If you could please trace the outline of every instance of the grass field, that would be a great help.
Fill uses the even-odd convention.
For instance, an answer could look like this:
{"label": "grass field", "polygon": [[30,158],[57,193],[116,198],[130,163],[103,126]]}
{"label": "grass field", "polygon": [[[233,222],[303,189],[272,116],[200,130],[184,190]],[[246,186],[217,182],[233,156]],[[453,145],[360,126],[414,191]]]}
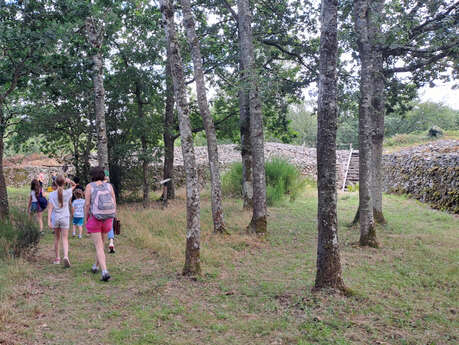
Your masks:
{"label": "grass field", "polygon": [[386,137],[384,140],[384,153],[390,153],[405,148],[425,144],[439,140],[459,140],[459,130],[450,130],[444,132],[444,135],[437,138],[432,138],[428,136],[426,132],[417,132],[405,134],[398,134],[391,137]]}
{"label": "grass field", "polygon": [[[222,237],[211,234],[209,193],[205,191],[202,197],[202,237],[201,241],[202,277],[194,280],[182,277],[180,273],[184,261],[185,231],[185,204],[183,194],[165,210],[155,207],[146,211],[137,205],[123,205],[120,212],[123,233],[116,241],[117,253],[108,257],[109,269],[113,277],[109,283],[103,283],[88,271],[95,255],[90,238],[70,239],[71,269],[52,265],[52,234],[48,231],[41,242],[37,257],[33,262],[14,260],[0,264],[0,344],[318,344],[455,344],[459,342],[458,301],[459,259],[457,218],[401,196],[385,196],[384,207],[388,225],[377,230],[382,249],[360,248],[354,244],[358,239],[358,229],[344,226],[351,221],[357,206],[357,193],[339,194],[340,238],[344,281],[353,293],[350,297],[310,292],[315,276],[316,240],[316,192],[311,186],[294,204],[287,202],[269,210],[269,237],[263,239],[245,235],[244,228],[250,220],[250,213],[242,212],[239,200],[225,200],[225,218],[231,235]],[[25,207],[24,192],[11,189],[11,203]]]}

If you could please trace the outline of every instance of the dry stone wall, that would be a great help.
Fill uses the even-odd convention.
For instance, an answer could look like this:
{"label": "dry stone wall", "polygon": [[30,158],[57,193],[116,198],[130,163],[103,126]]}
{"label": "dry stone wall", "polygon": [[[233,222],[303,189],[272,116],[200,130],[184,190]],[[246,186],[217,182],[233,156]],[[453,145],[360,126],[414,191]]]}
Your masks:
{"label": "dry stone wall", "polygon": [[[280,157],[287,160],[296,166],[304,176],[309,176],[315,179],[317,170],[316,161],[316,149],[300,146],[278,143],[265,143],[265,156],[267,160],[274,157]],[[42,171],[47,179],[52,173],[62,173],[62,166],[48,167],[17,165],[13,163],[7,167],[5,172],[8,186],[20,187],[29,184],[32,178],[36,177]],[[230,167],[233,163],[241,161],[241,155],[240,150],[237,145],[231,144],[218,146],[220,163],[223,172]],[[207,146],[195,147],[196,159],[200,184],[203,185],[208,181],[208,165]],[[182,155],[180,147],[176,147],[174,154],[174,179],[177,186],[181,186],[185,184],[185,176]],[[337,152],[337,182],[340,187],[344,176],[344,171],[348,156],[348,151],[341,150]],[[159,187],[159,181],[162,180],[162,165],[153,165],[151,168],[151,184],[153,189]]]}
{"label": "dry stone wall", "polygon": [[427,202],[435,208],[443,210],[447,210],[454,213],[459,213],[459,192],[458,188],[459,174],[459,140],[441,140],[432,143],[404,150],[384,156],[384,188],[387,193],[402,193],[407,194],[423,202]]}
{"label": "dry stone wall", "polygon": [[[276,157],[284,158],[298,168],[302,175],[311,177],[315,179],[317,175],[316,149],[302,146],[278,143],[265,143],[265,160]],[[232,144],[219,145],[218,149],[219,153],[219,160],[224,172],[233,163],[242,161],[239,146]],[[345,150],[337,150],[337,183],[340,187],[343,181],[345,165],[347,162],[349,151]],[[208,163],[207,147],[201,146],[195,148],[196,161],[198,166],[206,167]],[[184,165],[180,148],[176,148],[174,155],[174,167],[180,167]],[[206,171],[205,168],[199,171]]]}
{"label": "dry stone wall", "polygon": [[[4,168],[4,172],[7,186],[12,187],[18,188],[30,185],[31,181],[35,178],[37,178],[40,173],[44,173],[44,181],[50,181],[52,175],[64,174],[63,166],[54,166],[50,167],[46,166],[9,166]],[[67,167],[66,165],[65,169],[67,174],[72,174],[74,170],[73,167]]]}

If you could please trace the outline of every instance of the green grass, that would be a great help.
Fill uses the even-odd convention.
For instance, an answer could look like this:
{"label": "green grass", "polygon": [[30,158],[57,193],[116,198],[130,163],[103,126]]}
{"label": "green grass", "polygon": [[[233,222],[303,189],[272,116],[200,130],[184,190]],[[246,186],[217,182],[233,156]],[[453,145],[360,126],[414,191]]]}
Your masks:
{"label": "green grass", "polygon": [[[95,254],[89,238],[70,240],[71,269],[67,270],[52,265],[52,235],[48,232],[42,240],[35,262],[18,260],[0,265],[0,342],[24,344],[241,344],[453,344],[458,342],[458,276],[457,219],[453,215],[434,210],[416,201],[400,196],[389,195],[384,197],[384,208],[388,226],[378,229],[378,238],[382,245],[381,249],[362,249],[354,244],[358,239],[358,229],[345,227],[353,218],[358,202],[358,193],[339,193],[339,227],[344,281],[354,294],[350,297],[311,292],[315,276],[317,224],[316,219],[316,191],[310,187],[293,203],[285,201],[269,210],[269,237],[262,239],[246,235],[244,229],[250,219],[250,213],[242,212],[240,200],[225,199],[225,220],[232,235],[220,237],[212,234],[208,190],[202,194],[202,227],[201,248],[203,275],[197,281],[180,276],[183,260],[185,240],[185,204],[183,190],[166,211],[156,207],[146,211],[139,205],[123,205],[120,214],[124,232],[117,240],[117,254],[108,256],[108,265],[114,279],[105,285],[88,271]],[[14,205],[21,196],[20,190],[11,198]]]}
{"label": "green grass", "polygon": [[440,137],[436,138],[429,137],[426,132],[416,132],[405,134],[398,134],[391,137],[386,137],[384,140],[384,147],[386,152],[396,151],[403,148],[412,146],[419,145],[438,140],[451,139],[459,140],[459,130],[447,130],[449,131],[444,131],[444,135]]}
{"label": "green grass", "polygon": [[[309,181],[302,176],[298,168],[283,158],[278,157],[274,157],[267,161],[265,166],[266,176],[266,199],[268,207],[277,205],[288,196],[291,201],[294,201],[298,195],[302,193]],[[222,177],[222,191],[225,196],[236,197],[242,198],[242,163],[238,162],[232,164],[230,168]]]}

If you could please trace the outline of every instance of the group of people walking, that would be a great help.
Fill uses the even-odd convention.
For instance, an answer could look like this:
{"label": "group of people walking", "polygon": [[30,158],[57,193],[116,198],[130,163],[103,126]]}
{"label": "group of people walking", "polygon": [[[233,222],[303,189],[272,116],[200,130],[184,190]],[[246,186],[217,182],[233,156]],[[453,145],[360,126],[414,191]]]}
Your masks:
{"label": "group of people walking", "polygon": [[43,177],[42,173],[32,181],[28,207],[29,214],[35,214],[41,231],[43,234],[43,212],[48,209],[48,226],[54,233],[54,247],[55,255],[54,264],[61,264],[60,253],[60,245],[62,241],[63,255],[62,263],[66,269],[71,266],[69,255],[69,243],[68,238],[70,226],[70,222],[72,218],[72,233],[75,238],[78,229],[78,239],[82,238],[84,224],[94,243],[96,254],[96,259],[91,269],[94,274],[101,271],[101,281],[107,281],[111,278],[107,268],[104,247],[107,234],[110,240],[109,247],[111,254],[115,252],[114,245],[113,220],[116,214],[116,200],[114,191],[102,167],[95,167],[90,170],[91,182],[84,189],[79,183],[78,177],[72,180],[61,175],[53,177],[50,194],[47,200],[43,188]]}

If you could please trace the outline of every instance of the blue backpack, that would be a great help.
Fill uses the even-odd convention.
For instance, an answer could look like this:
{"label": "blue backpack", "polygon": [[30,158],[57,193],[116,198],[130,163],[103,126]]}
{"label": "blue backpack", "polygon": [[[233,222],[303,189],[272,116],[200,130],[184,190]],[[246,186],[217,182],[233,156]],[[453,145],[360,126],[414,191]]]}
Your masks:
{"label": "blue backpack", "polygon": [[37,201],[41,210],[45,210],[46,209],[48,204],[48,200],[44,197],[41,190],[40,189],[40,193],[37,199]]}

